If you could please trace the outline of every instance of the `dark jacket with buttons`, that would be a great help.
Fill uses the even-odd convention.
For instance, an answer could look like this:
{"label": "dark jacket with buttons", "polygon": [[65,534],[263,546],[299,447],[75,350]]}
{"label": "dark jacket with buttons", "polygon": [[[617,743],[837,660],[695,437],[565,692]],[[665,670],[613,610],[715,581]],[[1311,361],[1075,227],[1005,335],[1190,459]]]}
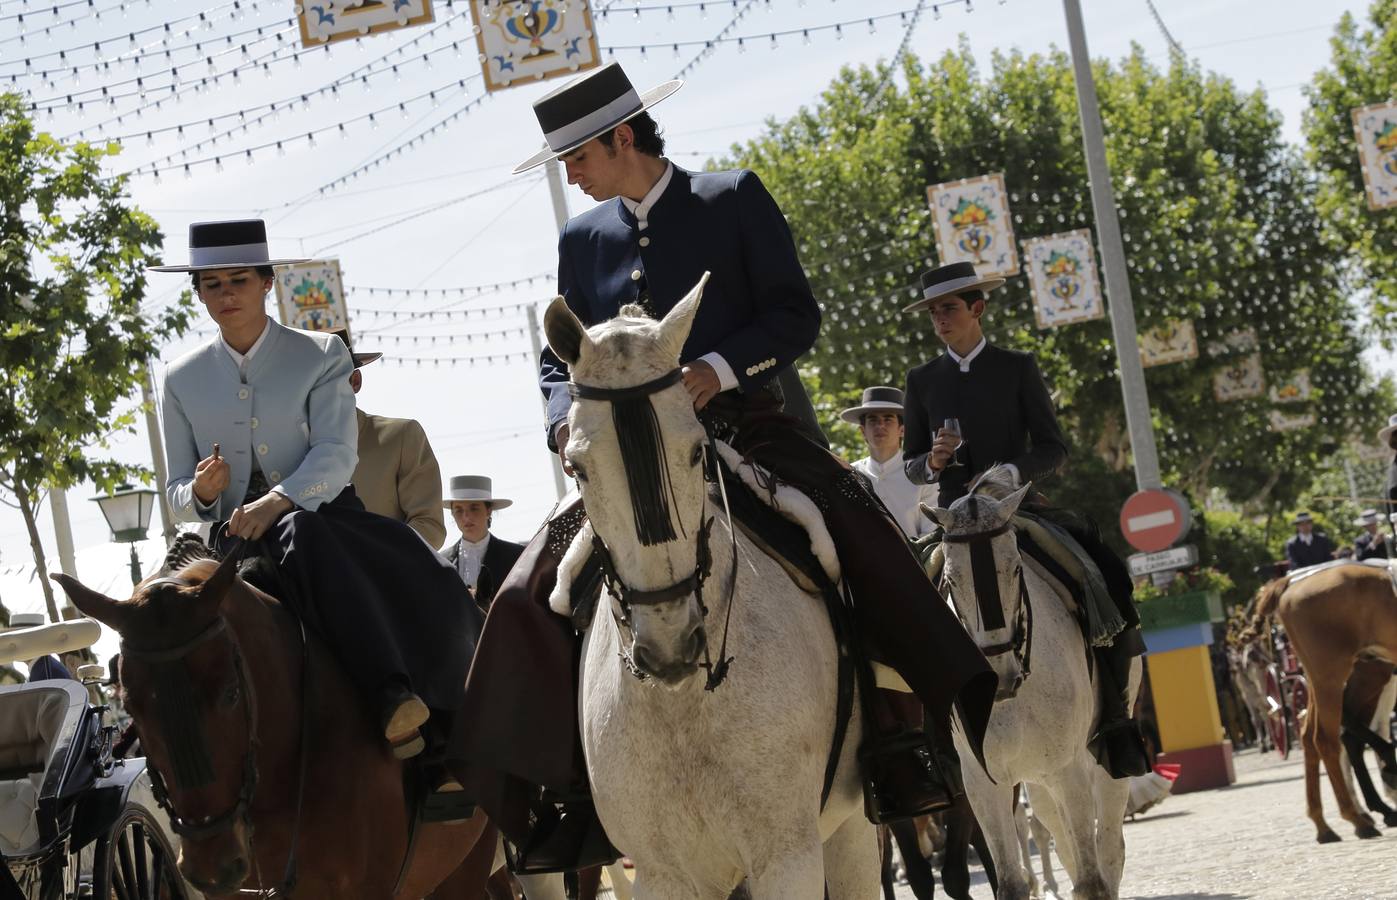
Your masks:
{"label": "dark jacket with buttons", "polygon": [[[712,274],[681,357],[686,364],[712,351],[721,355],[731,368],[743,393],[756,392],[813,346],[822,318],[800,263],[790,229],[780,209],[755,174],[747,170],[693,174],[676,166],[669,184],[649,213],[646,230],[638,230],[635,218],[618,197],[568,221],[559,242],[559,291],[578,318],[588,327],[616,316],[623,304],[641,302],[658,318],[666,314],[709,270]],[[570,405],[567,365],[545,348],[539,381],[548,403],[548,443],[553,448],[553,430],[566,418]]]}
{"label": "dark jacket with buttons", "polygon": [[939,502],[944,507],[965,494],[973,478],[997,463],[1016,465],[1022,482],[1038,482],[1061,469],[1068,457],[1067,443],[1058,424],[1049,391],[1032,355],[987,344],[971,362],[969,372],[960,372],[960,365],[946,353],[908,372],[905,394],[905,433],[904,456],[908,478],[917,484],[929,482],[927,463],[936,432],[948,417],[960,420],[964,442],[955,459],[961,464],[941,471]]}

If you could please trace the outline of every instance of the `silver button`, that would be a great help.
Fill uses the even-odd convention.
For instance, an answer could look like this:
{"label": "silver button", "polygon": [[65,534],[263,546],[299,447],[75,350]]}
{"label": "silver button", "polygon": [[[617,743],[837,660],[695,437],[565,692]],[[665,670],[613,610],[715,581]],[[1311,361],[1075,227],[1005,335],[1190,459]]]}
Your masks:
{"label": "silver button", "polygon": [[273,471],[268,475],[274,482],[281,481],[281,473],[277,471]]}
{"label": "silver button", "polygon": [[261,455],[266,455],[269,451],[268,445],[264,444],[258,445],[257,452]]}
{"label": "silver button", "polygon": [[639,281],[642,276],[642,272],[638,269],[632,271],[630,278],[634,281]]}
{"label": "silver button", "polygon": [[241,388],[238,393],[238,399],[242,400],[246,400],[249,396],[250,391],[246,388]]}
{"label": "silver button", "polygon": [[259,425],[259,421],[257,417],[252,417],[250,421],[250,427],[255,430]]}
{"label": "silver button", "polygon": [[648,247],[650,243],[650,238],[646,237],[641,237],[639,240],[639,246],[644,247]]}

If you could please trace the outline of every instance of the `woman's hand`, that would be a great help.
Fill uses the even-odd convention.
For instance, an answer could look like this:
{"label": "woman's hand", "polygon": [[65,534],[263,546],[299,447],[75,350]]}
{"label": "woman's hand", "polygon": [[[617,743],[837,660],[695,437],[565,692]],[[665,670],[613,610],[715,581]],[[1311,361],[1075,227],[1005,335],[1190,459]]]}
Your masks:
{"label": "woman's hand", "polygon": [[270,492],[252,503],[236,508],[229,520],[226,531],[228,535],[252,541],[260,539],[294,504],[282,494]]}
{"label": "woman's hand", "polygon": [[213,503],[230,484],[230,466],[221,456],[219,444],[214,443],[212,454],[197,464],[192,486],[196,498],[205,506]]}

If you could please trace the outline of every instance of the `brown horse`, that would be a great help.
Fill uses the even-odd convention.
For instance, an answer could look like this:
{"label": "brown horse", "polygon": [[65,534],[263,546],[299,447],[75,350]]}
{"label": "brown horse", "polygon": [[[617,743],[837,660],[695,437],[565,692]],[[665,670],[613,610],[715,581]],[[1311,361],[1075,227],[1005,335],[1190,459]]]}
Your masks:
{"label": "brown horse", "polygon": [[1292,584],[1284,577],[1262,587],[1248,636],[1258,634],[1271,614],[1278,616],[1305,671],[1310,690],[1310,703],[1303,727],[1307,811],[1316,828],[1320,844],[1341,840],[1323,819],[1318,769],[1322,758],[1342,817],[1353,825],[1358,838],[1371,838],[1380,836],[1370,816],[1358,809],[1342,774],[1339,756],[1344,690],[1359,659],[1383,659],[1389,666],[1397,661],[1397,597],[1386,569],[1351,563],[1305,576]]}
{"label": "brown horse", "polygon": [[282,604],[241,581],[233,554],[223,562],[196,560],[171,577],[146,579],[129,601],[117,602],[63,575],[54,576],[80,611],[118,631],[122,641],[121,685],[163,803],[182,838],[179,871],[201,891],[212,896],[230,895],[245,887],[286,896],[293,881],[295,898],[482,898],[495,853],[495,832],[480,811],[461,824],[421,824],[411,847],[402,763],[393,757],[378,728],[326,646],[301,628]]}

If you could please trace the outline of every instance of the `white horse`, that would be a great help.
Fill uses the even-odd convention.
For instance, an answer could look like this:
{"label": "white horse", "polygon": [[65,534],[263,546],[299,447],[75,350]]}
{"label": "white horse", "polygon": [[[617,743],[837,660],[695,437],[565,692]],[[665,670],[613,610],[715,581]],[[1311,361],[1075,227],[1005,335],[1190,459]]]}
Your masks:
{"label": "white horse", "polygon": [[[1056,846],[1074,886],[1074,897],[1092,900],[1117,897],[1124,864],[1123,816],[1128,796],[1128,780],[1112,780],[1086,749],[1098,721],[1098,695],[1087,660],[1089,651],[1077,622],[1052,585],[1033,568],[1025,567],[1015,539],[1013,517],[1029,486],[1014,490],[1008,470],[997,468],[985,473],[969,494],[945,509],[926,510],[945,529],[944,576],[957,612],[999,676],[1001,689],[992,711],[983,749],[988,773],[972,763],[962,766],[968,797],[985,834],[998,873],[998,900],[1021,900],[1030,896],[1031,877],[1025,869],[1014,816],[1013,789],[1021,781],[1031,786],[1034,810],[1056,839]],[[962,760],[974,760],[960,728],[955,739]],[[1132,665],[1130,695],[1132,704],[1141,676],[1139,660]]]}
{"label": "white horse", "polygon": [[[724,900],[747,877],[753,900],[821,898],[875,900],[880,886],[876,829],[864,818],[856,752],[862,733],[856,709],[842,748],[830,796],[822,813],[821,794],[836,725],[837,647],[822,601],[800,589],[779,564],[740,535],[734,540],[721,507],[709,502],[703,475],[707,439],[680,378],[679,359],[700,302],[702,282],[660,322],[645,317],[639,307],[627,307],[613,320],[586,330],[559,297],[547,309],[545,328],[551,348],[570,365],[574,394],[566,453],[576,472],[589,519],[561,564],[555,610],[579,562],[600,548],[607,586],[584,643],[579,715],[587,767],[598,812],[613,842],[636,862],[636,900]],[[724,635],[732,666],[721,686],[707,692],[701,666],[711,641],[715,657]],[[806,497],[789,494],[785,505],[802,508],[818,523],[818,512]]]}

